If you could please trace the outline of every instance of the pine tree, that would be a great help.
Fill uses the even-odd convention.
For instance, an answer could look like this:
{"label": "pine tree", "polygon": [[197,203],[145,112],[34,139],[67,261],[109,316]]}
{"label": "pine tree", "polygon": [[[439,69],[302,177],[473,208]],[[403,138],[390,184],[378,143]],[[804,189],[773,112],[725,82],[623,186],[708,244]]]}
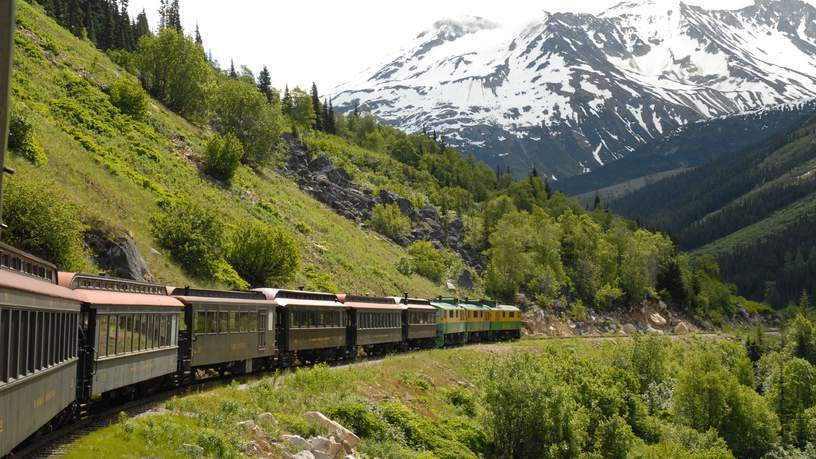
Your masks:
{"label": "pine tree", "polygon": [[228,72],[229,79],[230,78],[237,78],[237,73],[235,69],[234,62],[231,58],[230,68]]}
{"label": "pine tree", "polygon": [[168,27],[168,18],[169,10],[167,0],[160,0],[159,9],[158,11],[159,15],[159,31],[163,30]]}
{"label": "pine tree", "polygon": [[183,29],[181,24],[180,13],[179,0],[173,0],[170,4],[168,15],[168,22],[167,27],[173,28],[181,34],[183,35]]}
{"label": "pine tree", "polygon": [[324,99],[323,103],[321,105],[321,112],[320,117],[322,121],[322,127],[323,131],[327,133],[331,133],[330,126],[330,120],[328,100]]}
{"label": "pine tree", "polygon": [[195,33],[195,43],[203,48],[203,41],[200,32],[198,24],[196,24]]}
{"label": "pine tree", "polygon": [[266,65],[264,65],[261,72],[259,74],[258,79],[257,86],[260,92],[264,94],[268,101],[268,102],[272,103],[273,99],[271,84],[271,79],[270,74]]}
{"label": "pine tree", "polygon": [[799,301],[799,307],[801,311],[805,311],[805,310],[809,309],[810,305],[809,297],[808,296],[807,291],[803,288]]}
{"label": "pine tree", "polygon": [[315,83],[313,82],[311,89],[312,104],[315,115],[315,120],[313,128],[319,131],[323,129],[322,114],[321,105],[317,88]]}
{"label": "pine tree", "polygon": [[134,39],[138,44],[138,40],[143,36],[148,35],[151,33],[145,10],[142,10],[137,16],[135,26],[134,35]]}
{"label": "pine tree", "polygon": [[548,199],[552,196],[552,190],[549,181],[545,179],[544,184],[546,195]]}
{"label": "pine tree", "polygon": [[282,101],[282,111],[284,115],[291,116],[293,107],[293,101],[287,84],[285,87],[284,94]]}
{"label": "pine tree", "polygon": [[329,126],[329,133],[333,134],[337,134],[335,114],[331,100],[329,100],[328,107],[328,117],[327,121]]}
{"label": "pine tree", "polygon": [[598,209],[601,205],[601,200],[598,194],[596,194],[595,197],[593,206],[593,210]]}

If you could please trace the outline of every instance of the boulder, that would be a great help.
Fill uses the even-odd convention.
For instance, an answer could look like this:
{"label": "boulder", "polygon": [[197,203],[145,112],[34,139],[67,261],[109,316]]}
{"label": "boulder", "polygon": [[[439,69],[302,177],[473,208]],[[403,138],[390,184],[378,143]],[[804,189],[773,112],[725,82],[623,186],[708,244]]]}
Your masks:
{"label": "boulder", "polygon": [[146,262],[137,247],[131,235],[126,231],[120,231],[104,228],[102,224],[92,224],[92,229],[86,233],[86,242],[91,250],[93,261],[108,274],[117,277],[142,281],[153,279]]}
{"label": "boulder", "polygon": [[353,449],[361,440],[352,432],[340,424],[330,419],[321,413],[316,411],[312,411],[304,414],[304,417],[309,420],[320,424],[326,427],[331,434],[333,435],[342,443],[348,444]]}
{"label": "boulder", "polygon": [[450,281],[447,281],[446,283],[446,287],[448,291],[455,291],[457,290],[455,285]]}
{"label": "boulder", "polygon": [[268,412],[265,412],[258,415],[258,421],[265,424],[270,425],[274,425],[278,424],[276,419],[272,414]]}
{"label": "boulder", "polygon": [[626,334],[628,335],[633,334],[638,332],[637,328],[632,324],[631,323],[627,323],[622,326],[622,331]]}
{"label": "boulder", "polygon": [[457,283],[463,288],[469,290],[473,290],[474,286],[473,278],[471,272],[465,268],[460,274],[457,279]]}
{"label": "boulder", "polygon": [[690,333],[690,329],[689,328],[685,322],[681,321],[674,328],[674,333],[677,334],[686,334]]}
{"label": "boulder", "polygon": [[656,329],[650,325],[647,325],[646,333],[650,334],[661,335],[663,334],[663,331]]}
{"label": "boulder", "polygon": [[281,439],[285,442],[287,442],[297,447],[304,448],[308,448],[309,444],[304,438],[298,435],[282,435]]}
{"label": "boulder", "polygon": [[661,315],[658,313],[652,313],[650,316],[650,321],[654,324],[658,326],[665,326],[667,322],[665,318]]}
{"label": "boulder", "polygon": [[204,448],[200,446],[193,444],[188,444],[186,443],[181,445],[181,451],[189,457],[193,457],[195,458],[204,456]]}
{"label": "boulder", "polygon": [[314,454],[310,451],[306,450],[303,450],[292,456],[292,459],[316,459]]}
{"label": "boulder", "polygon": [[334,436],[328,438],[321,436],[310,438],[309,443],[311,452],[314,454],[316,459],[335,459],[344,449],[342,444],[336,440]]}

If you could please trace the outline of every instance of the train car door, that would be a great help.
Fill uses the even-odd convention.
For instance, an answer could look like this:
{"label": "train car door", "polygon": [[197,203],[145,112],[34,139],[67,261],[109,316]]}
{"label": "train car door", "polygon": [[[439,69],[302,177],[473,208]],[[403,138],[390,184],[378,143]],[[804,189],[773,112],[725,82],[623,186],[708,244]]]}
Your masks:
{"label": "train car door", "polygon": [[259,309],[257,312],[257,321],[258,343],[258,349],[263,351],[266,347],[267,325],[268,317],[266,309]]}

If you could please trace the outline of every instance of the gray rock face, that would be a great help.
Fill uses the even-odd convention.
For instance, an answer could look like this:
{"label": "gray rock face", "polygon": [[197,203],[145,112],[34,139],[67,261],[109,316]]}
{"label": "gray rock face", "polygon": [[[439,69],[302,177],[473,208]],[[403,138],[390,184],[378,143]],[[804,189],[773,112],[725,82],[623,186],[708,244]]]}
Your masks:
{"label": "gray rock face", "polygon": [[86,235],[85,239],[91,249],[94,262],[108,274],[117,277],[142,281],[153,279],[150,270],[130,234],[124,231],[109,232],[102,228],[94,227]]}
{"label": "gray rock face", "polygon": [[283,135],[288,145],[289,156],[285,167],[282,172],[286,175],[295,179],[301,189],[309,193],[319,201],[329,206],[338,214],[359,224],[367,222],[375,205],[380,204],[394,204],[400,208],[400,212],[411,220],[412,228],[409,236],[393,241],[403,246],[407,246],[415,241],[422,240],[431,241],[437,248],[447,247],[457,252],[468,265],[480,272],[485,268],[485,260],[479,252],[468,249],[464,244],[465,228],[461,219],[445,220],[432,205],[417,210],[408,199],[383,188],[375,198],[370,190],[365,189],[356,184],[345,170],[333,164],[327,156],[319,154],[313,159],[303,143],[289,135]]}

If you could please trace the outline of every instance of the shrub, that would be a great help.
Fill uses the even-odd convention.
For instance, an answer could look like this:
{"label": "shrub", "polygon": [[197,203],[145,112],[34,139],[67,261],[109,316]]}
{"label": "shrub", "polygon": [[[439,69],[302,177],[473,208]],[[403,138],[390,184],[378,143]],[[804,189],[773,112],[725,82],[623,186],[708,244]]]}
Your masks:
{"label": "shrub", "polygon": [[33,127],[30,121],[25,117],[12,111],[9,121],[9,134],[7,144],[9,148],[19,154],[32,163],[38,166],[42,166],[48,164],[48,159],[46,154],[42,147],[34,136]]}
{"label": "shrub", "polygon": [[399,207],[395,204],[378,204],[373,208],[369,223],[373,229],[389,238],[398,242],[407,235],[411,228],[411,224],[410,219],[402,214]]}
{"label": "shrub", "polygon": [[254,165],[258,165],[267,161],[272,157],[273,149],[279,139],[282,129],[282,123],[279,113],[268,102],[265,96],[253,85],[243,80],[227,79],[219,84],[215,89],[210,100],[210,105],[212,112],[212,124],[215,130],[222,135],[232,133],[240,140],[244,148],[243,162]]}
{"label": "shrub", "polygon": [[384,438],[390,426],[369,406],[361,401],[346,401],[338,404],[325,410],[325,414],[330,418],[338,422],[362,438],[375,438],[380,439]]}
{"label": "shrub", "polygon": [[409,259],[414,272],[435,282],[440,282],[445,272],[444,258],[441,251],[437,249],[429,241],[416,241],[408,249]]}
{"label": "shrub", "polygon": [[213,212],[185,199],[162,201],[160,205],[162,210],[151,218],[152,232],[159,246],[170,252],[173,259],[180,264],[183,269],[194,276],[210,278],[236,289],[246,288],[247,284],[223,258],[224,228],[218,216]]}
{"label": "shrub", "polygon": [[11,178],[6,181],[3,205],[3,221],[9,225],[3,233],[6,242],[56,264],[63,270],[79,270],[86,266],[87,253],[84,247],[83,236],[86,226],[80,221],[78,208],[66,202],[64,198],[52,191],[53,186],[45,182],[30,180],[23,181],[17,178]]}
{"label": "shrub", "polygon": [[283,283],[291,279],[297,269],[299,262],[299,250],[296,242],[292,236],[280,227],[270,227],[266,225],[255,223],[241,225],[233,234],[227,252],[227,259],[237,272],[253,286],[258,287],[278,283]]}
{"label": "shrub", "polygon": [[224,136],[214,135],[210,137],[205,148],[204,161],[204,168],[206,173],[218,179],[226,181],[230,181],[239,165],[244,153],[243,147],[239,139],[229,132]]}
{"label": "shrub", "polygon": [[138,81],[130,77],[121,77],[110,87],[110,97],[111,103],[119,109],[122,113],[140,121],[145,118],[147,112],[148,100],[147,96]]}

